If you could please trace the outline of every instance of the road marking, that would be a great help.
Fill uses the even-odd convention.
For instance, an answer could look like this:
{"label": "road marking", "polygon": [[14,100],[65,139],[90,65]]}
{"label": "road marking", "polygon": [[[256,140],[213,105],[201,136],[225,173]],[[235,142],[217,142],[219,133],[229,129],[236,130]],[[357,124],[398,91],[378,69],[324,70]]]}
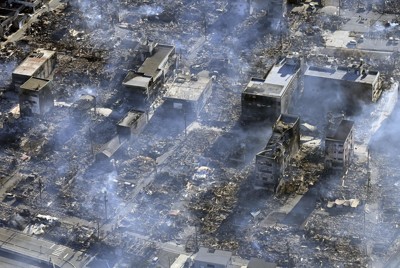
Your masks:
{"label": "road marking", "polygon": [[52,255],[59,256],[60,256],[62,252],[67,248],[64,246],[59,245],[53,252]]}

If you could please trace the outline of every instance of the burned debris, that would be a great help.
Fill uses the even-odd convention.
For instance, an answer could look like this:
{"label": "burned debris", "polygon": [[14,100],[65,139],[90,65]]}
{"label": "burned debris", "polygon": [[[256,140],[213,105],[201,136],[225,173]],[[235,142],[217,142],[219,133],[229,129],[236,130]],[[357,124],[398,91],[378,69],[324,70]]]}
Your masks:
{"label": "burned debris", "polygon": [[[399,69],[397,65],[400,34],[397,15],[376,13],[391,8],[396,13],[395,1],[369,1],[365,4],[357,4],[353,1],[226,1],[107,1],[103,0],[35,1],[9,1],[0,4],[0,61],[2,65],[0,75],[0,199],[0,225],[8,237],[38,238],[42,246],[16,252],[42,262],[50,256],[58,256],[48,267],[63,265],[62,261],[73,260],[75,267],[192,267],[211,265],[225,267],[381,267],[398,265],[398,203],[397,161],[398,89]],[[18,249],[4,238],[0,251]]]}

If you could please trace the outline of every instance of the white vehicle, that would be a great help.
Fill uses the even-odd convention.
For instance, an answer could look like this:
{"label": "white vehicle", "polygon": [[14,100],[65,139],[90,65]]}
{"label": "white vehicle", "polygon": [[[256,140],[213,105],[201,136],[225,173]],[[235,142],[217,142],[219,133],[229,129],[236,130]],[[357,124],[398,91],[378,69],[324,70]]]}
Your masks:
{"label": "white vehicle", "polygon": [[357,45],[357,41],[355,40],[350,40],[348,44],[350,46],[356,46]]}

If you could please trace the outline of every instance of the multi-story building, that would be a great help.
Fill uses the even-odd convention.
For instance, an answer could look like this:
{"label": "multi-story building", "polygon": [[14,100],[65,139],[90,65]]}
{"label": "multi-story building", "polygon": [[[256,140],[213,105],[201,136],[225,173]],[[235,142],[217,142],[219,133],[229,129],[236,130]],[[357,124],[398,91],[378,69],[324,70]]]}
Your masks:
{"label": "multi-story building", "polygon": [[133,135],[137,135],[138,134],[143,130],[146,125],[148,121],[148,116],[146,112],[133,109],[132,108],[117,124],[117,132],[120,137],[120,138],[129,140]]}
{"label": "multi-story building", "polygon": [[181,113],[185,113],[191,115],[197,116],[203,108],[208,99],[211,95],[212,91],[212,80],[209,76],[209,73],[206,71],[202,71],[197,75],[193,75],[179,74],[172,85],[165,94],[164,99],[163,108],[168,111],[177,111]]}
{"label": "multi-story building", "polygon": [[16,68],[12,74],[12,78],[15,90],[18,92],[19,91],[19,87],[29,79],[33,77],[44,79],[48,79],[50,75],[53,71],[55,67],[56,61],[56,52],[49,50],[39,49],[32,53]]}
{"label": "multi-story building", "polygon": [[346,170],[350,164],[354,151],[354,122],[349,120],[342,120],[336,130],[336,131],[327,134],[325,141],[325,167],[329,169],[340,171]]}
{"label": "multi-story building", "polygon": [[278,119],[274,125],[272,135],[263,151],[262,151],[256,155],[256,161],[255,165],[256,173],[256,179],[254,185],[255,187],[268,188],[273,189],[278,183],[284,173],[292,158],[298,151],[300,147],[300,121],[299,117],[294,115],[282,114]]}
{"label": "multi-story building", "polygon": [[165,45],[158,44],[148,46],[148,56],[145,60],[140,68],[136,71],[129,71],[123,82],[123,85],[126,89],[127,95],[146,101],[149,101],[157,94],[161,84],[164,83],[167,78],[175,68],[177,58],[175,52],[175,47],[171,45]]}
{"label": "multi-story building", "polygon": [[22,116],[37,114],[41,115],[49,111],[54,105],[54,101],[51,88],[51,82],[50,80],[32,77],[20,86],[19,97],[20,112]]}
{"label": "multi-story building", "polygon": [[364,102],[369,103],[377,101],[381,94],[381,86],[380,73],[366,68],[362,61],[360,63],[344,66],[332,67],[334,66],[325,67],[309,66],[304,74],[304,94],[306,98],[308,95],[311,100],[315,100],[317,98],[324,99],[324,106],[331,110],[337,109],[338,110],[344,110],[349,114],[355,113],[358,109],[362,107],[361,103]]}
{"label": "multi-story building", "polygon": [[253,78],[251,80],[242,94],[242,98],[241,102],[242,108],[242,122],[266,121],[275,122],[280,114],[290,113],[296,100],[299,95],[297,91],[299,87],[300,67],[300,61],[297,55],[290,55],[285,58],[274,65],[267,75],[265,79]]}

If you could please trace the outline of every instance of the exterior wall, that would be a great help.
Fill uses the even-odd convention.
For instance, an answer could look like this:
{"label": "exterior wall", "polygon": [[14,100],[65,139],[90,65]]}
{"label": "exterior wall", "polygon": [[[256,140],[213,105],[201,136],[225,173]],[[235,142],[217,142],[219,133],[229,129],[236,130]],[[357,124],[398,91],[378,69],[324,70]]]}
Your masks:
{"label": "exterior wall", "polygon": [[130,139],[132,136],[140,134],[146,125],[148,121],[147,120],[147,115],[148,114],[144,113],[129,127],[127,126],[117,125],[117,132],[121,139],[122,138]]}
{"label": "exterior wall", "polygon": [[263,96],[259,96],[250,94],[243,93],[241,102],[242,106],[242,120],[251,122],[252,121],[262,121],[267,120],[271,122],[277,119],[277,118],[281,112],[281,104],[280,99]]}
{"label": "exterior wall", "polygon": [[257,179],[255,183],[255,186],[263,187],[267,187],[268,185],[272,185],[276,183],[276,178],[280,176],[279,164],[277,160],[269,157],[267,157],[260,155],[256,155],[256,175]]}
{"label": "exterior wall", "polygon": [[[271,147],[276,146],[278,149],[273,158],[272,156],[264,155],[263,152],[256,155],[255,172],[256,170],[256,180],[254,184],[256,186],[263,187],[274,186],[278,184],[280,178],[285,172],[289,164],[291,159],[298,151],[300,147],[300,123],[298,119],[291,129],[287,130],[283,135],[279,133],[273,133],[269,143],[270,144],[272,138],[274,143]],[[278,145],[277,143],[282,144]]]}
{"label": "exterior wall", "polygon": [[340,141],[327,138],[325,142],[325,164],[326,168],[339,171],[342,170],[346,170],[348,167],[350,165],[354,150],[354,138],[353,129],[352,129],[345,141]]}
{"label": "exterior wall", "polygon": [[37,114],[41,115],[47,112],[54,106],[54,102],[49,85],[47,85],[39,91],[25,90],[27,89],[21,89],[19,96],[19,101],[21,114],[27,116],[25,115]]}

